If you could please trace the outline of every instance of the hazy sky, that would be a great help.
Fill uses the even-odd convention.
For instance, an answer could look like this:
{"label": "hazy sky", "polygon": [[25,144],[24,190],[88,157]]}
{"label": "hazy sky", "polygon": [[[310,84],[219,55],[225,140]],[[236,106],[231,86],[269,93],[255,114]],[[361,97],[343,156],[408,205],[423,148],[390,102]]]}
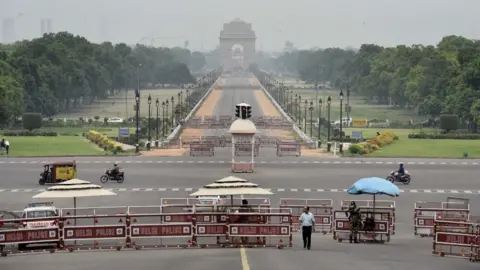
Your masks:
{"label": "hazy sky", "polygon": [[407,44],[435,44],[445,35],[455,34],[477,39],[480,35],[478,13],[480,9],[480,0],[277,0],[105,0],[0,0],[0,17],[16,17],[15,35],[16,39],[36,37],[40,35],[40,19],[46,17],[53,18],[53,31],[67,31],[82,35],[94,41],[99,41],[106,38],[115,42],[137,43],[144,36],[160,36],[165,38],[156,41],[156,45],[174,46],[183,44],[184,40],[189,40],[191,49],[211,49],[217,46],[219,33],[224,23],[239,18],[251,23],[257,35],[257,50],[281,50],[288,39],[300,48],[323,47],[336,46],[341,47],[352,46],[357,47],[363,43],[375,43],[384,45]]}

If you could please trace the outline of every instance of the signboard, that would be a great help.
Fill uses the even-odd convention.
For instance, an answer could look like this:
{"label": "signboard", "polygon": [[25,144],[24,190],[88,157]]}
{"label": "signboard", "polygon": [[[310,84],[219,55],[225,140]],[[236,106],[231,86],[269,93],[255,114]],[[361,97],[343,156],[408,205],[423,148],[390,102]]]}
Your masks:
{"label": "signboard", "polygon": [[84,240],[89,239],[109,239],[122,238],[126,237],[126,233],[125,226],[120,225],[118,226],[87,226],[67,227],[65,228],[64,239],[67,240],[71,240],[80,239]]}
{"label": "signboard", "polygon": [[58,228],[51,228],[49,229],[36,229],[18,230],[4,231],[0,231],[0,245],[4,244],[15,243],[43,242],[48,242],[52,241],[59,240]]}
{"label": "signboard", "polygon": [[360,139],[363,137],[363,133],[360,131],[352,131],[352,136],[350,137]]}
{"label": "signboard", "polygon": [[204,224],[200,225],[197,225],[197,235],[202,236],[221,236],[226,234],[227,232],[227,227],[224,225],[217,225]]}
{"label": "signboard", "polygon": [[132,226],[132,237],[145,237],[143,238],[150,237],[183,237],[192,235],[192,231],[191,224],[177,224],[165,225],[155,224],[153,225],[136,225]]}
{"label": "signboard", "polygon": [[360,119],[354,119],[353,121],[352,119],[352,123],[351,127],[358,128],[366,128],[368,125],[367,119],[363,119],[359,120]]}
{"label": "signboard", "polygon": [[480,238],[478,238],[474,235],[464,234],[442,233],[437,233],[436,236],[436,242],[439,243],[447,243],[465,245],[478,244]]}
{"label": "signboard", "polygon": [[278,236],[283,235],[287,236],[290,232],[290,226],[282,225],[256,225],[258,226],[250,225],[231,225],[229,229],[230,235],[235,236]]}
{"label": "signboard", "polygon": [[75,172],[75,171],[72,166],[62,167],[57,166],[55,169],[55,177],[58,179],[72,179],[76,176],[74,174]]}
{"label": "signboard", "polygon": [[119,137],[129,137],[129,129],[128,127],[126,128],[119,128]]}

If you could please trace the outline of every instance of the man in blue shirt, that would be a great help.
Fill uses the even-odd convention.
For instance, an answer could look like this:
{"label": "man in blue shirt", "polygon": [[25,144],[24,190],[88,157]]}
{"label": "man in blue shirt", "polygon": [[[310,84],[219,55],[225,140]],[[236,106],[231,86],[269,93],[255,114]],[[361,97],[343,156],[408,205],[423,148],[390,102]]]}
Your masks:
{"label": "man in blue shirt", "polygon": [[309,212],[309,207],[305,205],[304,211],[301,215],[299,219],[300,224],[302,228],[302,233],[304,248],[310,250],[311,246],[311,235],[314,229],[315,224],[315,220],[313,214]]}

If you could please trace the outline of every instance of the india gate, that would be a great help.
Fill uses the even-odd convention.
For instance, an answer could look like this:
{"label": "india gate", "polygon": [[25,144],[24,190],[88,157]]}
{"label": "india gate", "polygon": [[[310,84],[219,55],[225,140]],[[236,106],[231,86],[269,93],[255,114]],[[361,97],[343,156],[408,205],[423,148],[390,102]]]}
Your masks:
{"label": "india gate", "polygon": [[219,41],[220,43],[220,63],[223,67],[224,70],[229,70],[240,69],[247,70],[251,64],[255,62],[255,46],[256,36],[251,24],[239,19],[236,19],[223,25],[223,29],[220,33]]}

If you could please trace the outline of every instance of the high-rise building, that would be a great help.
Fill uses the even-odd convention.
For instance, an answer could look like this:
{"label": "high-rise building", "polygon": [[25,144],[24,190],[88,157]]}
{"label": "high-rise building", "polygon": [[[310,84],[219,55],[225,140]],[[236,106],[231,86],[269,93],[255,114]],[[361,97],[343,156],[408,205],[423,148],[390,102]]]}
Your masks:
{"label": "high-rise building", "polygon": [[41,35],[43,35],[47,33],[51,33],[53,32],[52,25],[52,19],[41,19]]}
{"label": "high-rise building", "polygon": [[2,37],[1,42],[4,43],[11,43],[15,41],[15,22],[14,18],[4,18],[2,21],[2,28],[1,26],[2,32]]}

